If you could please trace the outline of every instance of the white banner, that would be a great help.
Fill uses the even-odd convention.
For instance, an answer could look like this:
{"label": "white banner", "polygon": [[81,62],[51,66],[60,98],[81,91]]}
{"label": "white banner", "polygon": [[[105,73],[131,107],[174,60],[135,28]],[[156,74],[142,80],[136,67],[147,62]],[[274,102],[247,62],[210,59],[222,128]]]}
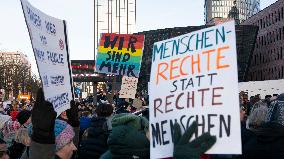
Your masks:
{"label": "white banner", "polygon": [[123,76],[122,79],[121,89],[119,93],[119,98],[128,98],[135,99],[136,90],[137,88],[138,78],[132,77]]}
{"label": "white banner", "polygon": [[196,121],[198,125],[198,132],[193,136],[199,136],[206,132],[217,137],[217,143],[206,153],[213,154],[241,154],[240,114],[238,88],[237,65],[236,46],[235,23],[232,21],[227,23],[204,29],[155,43],[153,47],[152,63],[150,83],[150,118],[151,150],[151,158],[165,158],[173,156],[172,130],[175,122],[179,123],[183,132],[190,126],[193,121]]}
{"label": "white banner", "polygon": [[34,7],[26,0],[21,0],[23,10],[31,41],[39,72],[43,85],[44,95],[45,93],[45,99],[49,101],[53,104],[54,108],[58,115],[64,111],[70,108],[70,100],[72,100],[72,95],[73,95],[71,82],[72,84],[71,74],[70,63],[68,51],[67,32],[66,25],[65,21],[49,16]]}

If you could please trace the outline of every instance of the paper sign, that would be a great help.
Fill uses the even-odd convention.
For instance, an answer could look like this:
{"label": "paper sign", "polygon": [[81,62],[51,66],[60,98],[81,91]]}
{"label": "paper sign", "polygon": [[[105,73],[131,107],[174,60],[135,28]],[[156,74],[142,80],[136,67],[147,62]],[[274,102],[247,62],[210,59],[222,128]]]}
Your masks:
{"label": "paper sign", "polygon": [[143,52],[144,40],[144,35],[119,34],[107,33],[103,33],[100,40],[96,61],[96,70],[101,73],[119,75],[139,78],[141,61]]}
{"label": "paper sign", "polygon": [[213,154],[241,154],[240,113],[239,105],[236,49],[236,38],[234,21],[204,29],[155,43],[153,47],[152,63],[150,83],[150,123],[151,145],[151,158],[165,158],[173,156],[173,141],[172,143],[173,126],[175,122],[179,123],[183,132],[190,126],[193,121],[198,122],[198,131],[194,136],[208,132],[217,137],[217,143],[206,153]]}
{"label": "paper sign", "polygon": [[39,10],[35,8],[26,0],[21,0],[21,2],[27,27],[29,32],[32,45],[40,76],[42,81],[45,99],[52,103],[54,108],[58,115],[65,110],[70,108],[70,100],[72,100],[73,91],[71,85],[72,81],[71,77],[70,62],[69,60],[67,36],[66,30],[67,30],[65,21],[58,19],[52,17],[47,15]]}
{"label": "paper sign", "polygon": [[138,78],[123,76],[122,80],[121,89],[119,93],[119,98],[130,98],[135,99],[136,90],[137,88]]}

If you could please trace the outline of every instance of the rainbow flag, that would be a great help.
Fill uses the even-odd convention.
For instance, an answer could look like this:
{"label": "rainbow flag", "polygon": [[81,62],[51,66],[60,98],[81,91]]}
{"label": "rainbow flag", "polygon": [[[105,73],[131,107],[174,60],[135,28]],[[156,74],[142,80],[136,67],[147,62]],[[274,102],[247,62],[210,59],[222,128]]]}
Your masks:
{"label": "rainbow flag", "polygon": [[142,57],[143,53],[144,41],[144,35],[121,34],[107,33],[103,33],[101,37],[98,49],[96,60],[96,68],[97,72],[104,73],[138,78],[139,76]]}

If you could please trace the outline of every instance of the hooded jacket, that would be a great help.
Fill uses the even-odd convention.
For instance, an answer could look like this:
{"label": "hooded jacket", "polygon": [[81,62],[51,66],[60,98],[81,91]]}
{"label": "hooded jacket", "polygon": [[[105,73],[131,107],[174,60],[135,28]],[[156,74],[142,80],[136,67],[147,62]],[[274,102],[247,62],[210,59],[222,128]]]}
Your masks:
{"label": "hooded jacket", "polygon": [[243,158],[248,159],[253,159],[257,158],[257,159],[280,158],[284,158],[284,146],[283,148],[284,142],[284,94],[282,94],[277,97],[276,101],[273,101],[268,108],[268,112],[266,116],[266,123],[261,126],[261,127],[256,129],[252,129],[255,135],[256,136],[251,139],[247,142],[247,143],[243,145]]}
{"label": "hooded jacket", "polygon": [[132,158],[146,159],[150,158],[150,143],[146,136],[146,132],[148,131],[148,127],[149,125],[148,120],[143,117],[139,117],[135,115],[129,114],[118,114],[113,117],[112,122],[112,130],[107,141],[109,148],[110,149],[99,158],[102,159],[134,159]]}
{"label": "hooded jacket", "polygon": [[258,159],[279,158],[284,158],[284,146],[283,148],[284,142],[284,128],[282,125],[275,123],[268,123],[263,126],[263,127],[256,130],[251,130],[255,133],[256,137],[254,137],[247,142],[247,143],[243,145],[243,154],[242,158],[247,159]]}

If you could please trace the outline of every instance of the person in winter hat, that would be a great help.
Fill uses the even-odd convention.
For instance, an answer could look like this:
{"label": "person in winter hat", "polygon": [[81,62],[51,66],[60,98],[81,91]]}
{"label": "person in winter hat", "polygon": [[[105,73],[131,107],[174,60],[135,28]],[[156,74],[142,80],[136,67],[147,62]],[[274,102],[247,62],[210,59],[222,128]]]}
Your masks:
{"label": "person in winter hat", "polygon": [[79,107],[78,109],[79,103],[77,103],[73,100],[71,100],[70,105],[70,109],[66,110],[67,122],[68,124],[72,126],[75,133],[75,135],[73,139],[73,141],[76,147],[78,147],[79,141],[80,124],[79,117]]}
{"label": "person in winter hat", "polygon": [[5,123],[10,120],[12,120],[11,117],[12,116],[6,115],[0,115],[0,129],[2,129],[3,128]]}
{"label": "person in winter hat", "polygon": [[98,158],[108,150],[107,140],[109,135],[109,131],[111,130],[111,119],[113,112],[113,106],[110,104],[99,104],[101,105],[97,106],[96,111],[97,116],[93,117],[91,121],[90,127],[86,130],[83,138],[79,147],[79,158],[82,159],[89,159]]}
{"label": "person in winter hat", "polygon": [[[31,143],[31,140],[28,129],[29,128],[21,127],[17,132],[16,134],[15,141],[16,142],[18,143],[18,147],[23,147],[21,152],[17,157],[17,158],[21,157],[21,159],[28,159],[29,157],[29,147]],[[12,152],[15,150],[11,150]]]}
{"label": "person in winter hat", "polygon": [[[61,158],[71,158],[73,151],[77,150],[73,142],[73,139],[75,135],[73,128],[66,122],[62,120],[56,119],[55,122],[54,130],[55,140],[55,151],[58,156],[66,156]],[[30,134],[32,134],[32,130],[33,126],[30,124],[28,127]]]}
{"label": "person in winter hat", "polygon": [[17,131],[21,126],[19,122],[15,121],[10,121],[10,120],[6,122],[5,122],[4,126],[2,130],[4,142],[5,141],[7,144],[9,148],[11,146],[13,141],[15,138],[16,133]]}
{"label": "person in winter hat", "polygon": [[[109,136],[108,140],[109,150],[100,157],[100,159],[115,159],[122,158],[126,159],[135,158],[150,158],[150,153],[149,130],[149,123],[146,118],[137,116],[132,114],[118,114],[113,117],[112,122],[112,131]],[[195,121],[185,132],[182,136],[180,125],[176,123],[174,126],[174,132],[173,136],[174,146],[174,158],[179,159],[185,158],[190,159],[199,159],[201,155],[213,146],[216,141],[216,137],[211,136],[207,132],[189,143],[190,139],[193,135],[197,128],[197,125]]]}
{"label": "person in winter hat", "polygon": [[19,113],[16,118],[19,123],[24,127],[28,127],[26,126],[31,123],[31,112],[27,110],[23,110],[20,112]]}
{"label": "person in winter hat", "polygon": [[42,88],[39,88],[37,95],[36,102],[32,111],[32,133],[31,138],[32,140],[30,148],[30,155],[29,159],[70,159],[73,153],[73,151],[77,150],[73,143],[74,131],[72,127],[66,122],[61,120],[56,120],[56,112],[55,112],[52,104],[44,99],[44,96]]}
{"label": "person in winter hat", "polygon": [[267,114],[268,112],[268,108],[267,103],[263,101],[258,101],[260,102],[255,103],[251,111],[250,115],[247,120],[248,120],[248,124],[249,128],[257,128],[261,126],[261,125],[265,123]]}
{"label": "person in winter hat", "polygon": [[268,108],[268,112],[266,116],[266,120],[264,124],[262,124],[256,129],[250,129],[255,133],[256,137],[250,140],[250,141],[243,145],[243,153],[242,157],[246,159],[255,159],[280,158],[284,158],[284,121],[283,123],[284,115],[284,94],[282,94],[278,96],[276,100],[272,102],[270,106]]}
{"label": "person in winter hat", "polygon": [[55,134],[56,154],[63,159],[69,159],[72,157],[73,153],[73,151],[76,151],[77,149],[73,142],[73,139],[75,135],[75,133],[73,129],[67,122],[60,120],[56,120],[55,122],[55,126],[54,130]]}
{"label": "person in winter hat", "polygon": [[17,159],[21,157],[23,152],[24,152],[25,148],[25,146],[23,144],[19,143],[14,139],[16,139],[16,135],[21,126],[19,122],[15,121],[8,121],[4,124],[3,131],[4,141],[6,142],[8,147],[9,153],[10,158],[13,159]]}

